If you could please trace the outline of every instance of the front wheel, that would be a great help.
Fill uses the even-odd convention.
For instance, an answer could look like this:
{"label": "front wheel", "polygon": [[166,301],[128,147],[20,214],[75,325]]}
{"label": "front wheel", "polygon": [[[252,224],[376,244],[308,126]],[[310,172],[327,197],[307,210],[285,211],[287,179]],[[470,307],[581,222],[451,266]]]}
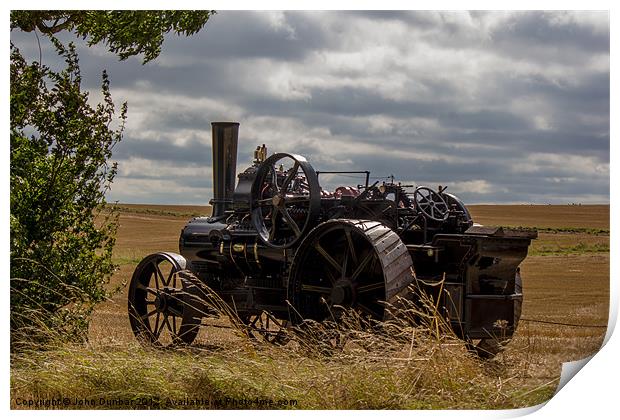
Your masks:
{"label": "front wheel", "polygon": [[130,284],[128,298],[128,309],[130,322],[133,333],[139,341],[165,347],[191,344],[197,335],[201,320],[194,310],[188,308],[186,304],[191,285],[185,277],[183,272],[187,266],[184,258],[178,254],[163,252],[159,252],[145,257],[135,269]]}

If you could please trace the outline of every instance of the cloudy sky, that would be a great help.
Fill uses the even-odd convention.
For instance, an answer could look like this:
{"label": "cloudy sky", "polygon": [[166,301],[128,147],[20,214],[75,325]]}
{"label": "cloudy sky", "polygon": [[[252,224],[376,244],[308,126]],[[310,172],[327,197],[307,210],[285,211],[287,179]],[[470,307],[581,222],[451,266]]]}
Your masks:
{"label": "cloudy sky", "polygon": [[[287,151],[305,155],[316,170],[370,170],[375,177],[394,175],[397,180],[418,185],[447,185],[467,203],[609,203],[609,16],[607,12],[248,12],[223,11],[214,16],[200,33],[190,38],[168,36],[159,59],[144,66],[136,57],[121,63],[103,47],[87,48],[77,40],[85,83],[95,99],[103,67],[109,71],[115,102],[128,101],[129,113],[124,140],[114,150],[120,169],[108,199],[128,203],[206,204],[211,197],[211,121],[232,120],[240,122],[239,169],[247,167],[256,144],[266,143],[270,152]],[[10,38],[25,54],[38,59],[39,52],[34,34],[13,33]],[[50,65],[58,61],[43,39],[43,62]],[[357,182],[343,177],[324,183],[326,188]]]}

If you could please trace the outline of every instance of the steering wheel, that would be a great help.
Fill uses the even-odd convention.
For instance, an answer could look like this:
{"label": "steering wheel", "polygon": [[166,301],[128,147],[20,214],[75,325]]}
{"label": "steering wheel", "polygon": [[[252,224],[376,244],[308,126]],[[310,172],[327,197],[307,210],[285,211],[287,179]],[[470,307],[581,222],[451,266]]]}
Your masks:
{"label": "steering wheel", "polygon": [[266,159],[258,169],[252,188],[252,222],[261,240],[265,245],[275,248],[289,248],[298,242],[314,225],[319,215],[320,207],[320,188],[316,172],[303,156],[285,153],[277,153]]}
{"label": "steering wheel", "polygon": [[446,220],[449,214],[449,209],[447,204],[443,198],[435,191],[428,187],[420,186],[414,191],[414,202],[417,209],[426,217],[432,220],[442,222]]}

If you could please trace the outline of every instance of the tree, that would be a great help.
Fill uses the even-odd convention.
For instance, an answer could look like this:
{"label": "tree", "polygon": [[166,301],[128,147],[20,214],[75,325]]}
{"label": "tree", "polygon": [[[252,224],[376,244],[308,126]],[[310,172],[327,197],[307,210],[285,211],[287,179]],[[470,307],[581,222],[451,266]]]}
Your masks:
{"label": "tree", "polygon": [[89,315],[95,304],[106,298],[105,285],[115,268],[112,258],[118,216],[106,205],[105,194],[111,187],[116,171],[116,164],[110,162],[114,146],[121,140],[127,112],[127,104],[122,104],[118,116],[111,96],[109,78],[103,70],[101,88],[102,102],[93,107],[88,103],[88,92],[82,91],[78,57],[73,43],[65,46],[53,36],[60,31],[74,31],[91,45],[102,42],[122,59],[143,53],[145,63],[158,56],[166,32],[189,35],[201,29],[212,12],[92,11],[12,11],[10,27],[27,31],[38,30],[48,36],[59,55],[64,58],[66,68],[58,73],[38,62],[28,63],[15,46],[11,43],[10,88],[10,162],[11,306],[11,340],[13,349],[21,344],[24,337],[30,342],[54,336],[84,339],[88,328]]}
{"label": "tree", "polygon": [[107,74],[103,72],[102,89],[103,102],[94,108],[88,104],[88,93],[81,91],[81,78],[74,46],[66,48],[56,41],[55,46],[66,62],[66,69],[57,73],[38,63],[28,64],[15,46],[11,46],[10,148],[11,152],[11,212],[10,219],[11,241],[11,331],[36,336],[48,327],[56,330],[61,327],[71,335],[78,336],[86,331],[86,317],[91,307],[105,297],[104,281],[114,270],[111,258],[116,225],[110,212],[97,222],[96,215],[105,211],[105,192],[110,186],[116,172],[116,166],[107,164],[113,147],[121,138],[126,115],[126,103],[121,107],[119,128],[110,129],[114,113]]}
{"label": "tree", "polygon": [[192,35],[198,32],[215,12],[211,11],[142,11],[11,11],[11,29],[18,28],[27,32],[37,30],[46,35],[52,35],[62,31],[74,31],[78,36],[88,40],[89,46],[103,42],[111,52],[115,53],[122,60],[134,55],[144,54],[144,63],[154,59],[159,55],[165,34],[171,31],[178,35]]}

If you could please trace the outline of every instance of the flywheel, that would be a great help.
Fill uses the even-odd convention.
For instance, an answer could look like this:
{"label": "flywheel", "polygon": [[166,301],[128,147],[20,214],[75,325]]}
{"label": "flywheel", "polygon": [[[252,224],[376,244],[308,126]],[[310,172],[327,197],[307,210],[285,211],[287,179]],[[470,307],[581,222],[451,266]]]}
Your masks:
{"label": "flywheel", "polygon": [[363,315],[379,321],[387,318],[386,303],[394,303],[397,296],[407,289],[412,280],[412,260],[406,247],[397,234],[387,226],[375,221],[348,219],[334,219],[322,223],[312,230],[299,246],[294,258],[289,277],[288,290],[291,318],[294,324],[307,319],[321,321],[335,316],[341,308],[352,308],[358,310]]}

